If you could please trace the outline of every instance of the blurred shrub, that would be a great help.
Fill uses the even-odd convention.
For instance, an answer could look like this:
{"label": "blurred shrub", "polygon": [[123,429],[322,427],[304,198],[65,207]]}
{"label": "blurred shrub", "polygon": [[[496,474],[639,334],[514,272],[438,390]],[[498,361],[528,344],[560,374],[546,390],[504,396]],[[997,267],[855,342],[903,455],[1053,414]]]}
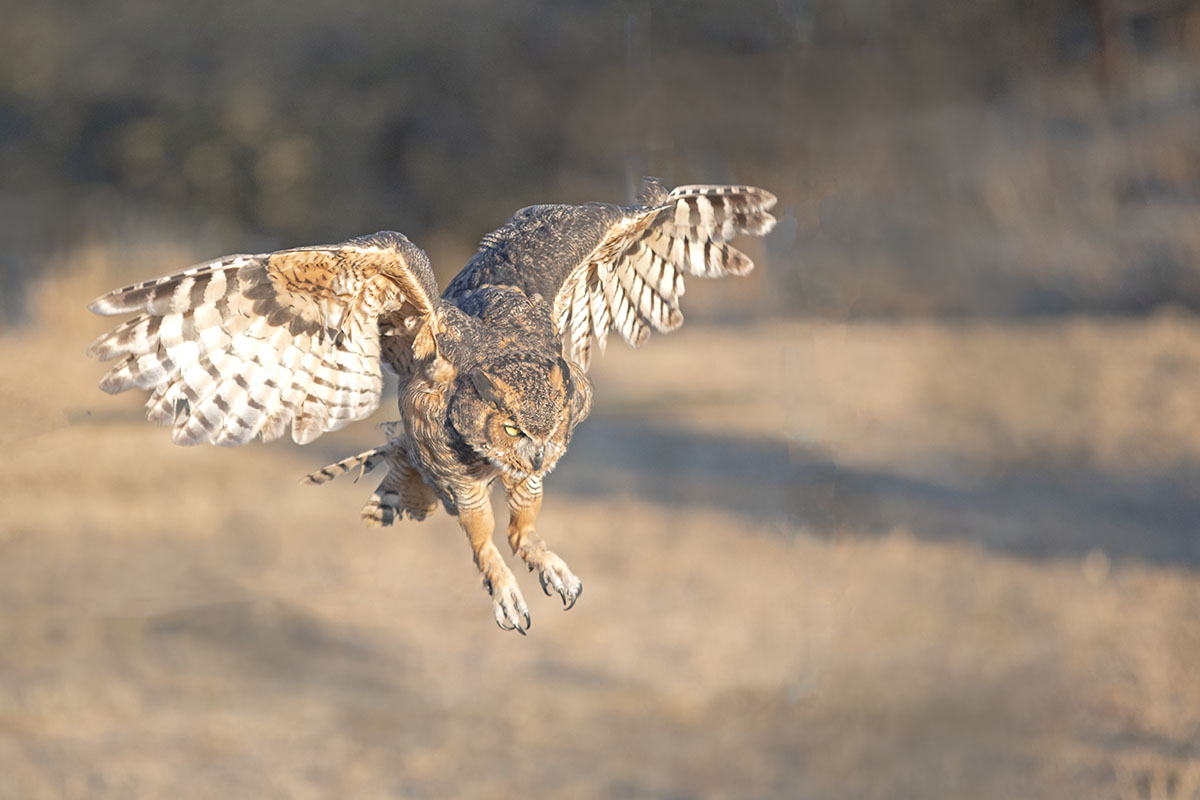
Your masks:
{"label": "blurred shrub", "polygon": [[308,0],[167,4],[138,0],[87,3],[58,1],[15,4],[0,28],[0,211],[6,254],[0,275],[10,318],[23,280],[36,273],[46,250],[84,237],[126,237],[129,217],[185,238],[217,225],[221,251],[332,240],[380,228],[398,228],[431,248],[443,278],[455,270],[478,236],[529,202],[626,199],[644,171],[678,182],[738,180],[766,185],[781,196],[781,230],[767,245],[768,268],[731,293],[748,308],[771,302],[777,311],[830,315],[1029,313],[1136,311],[1165,302],[1200,305],[1196,268],[1200,182],[1200,34],[1200,12],[1188,10],[1115,17],[1105,27],[1086,1],[843,0],[500,3],[359,0],[333,6]]}

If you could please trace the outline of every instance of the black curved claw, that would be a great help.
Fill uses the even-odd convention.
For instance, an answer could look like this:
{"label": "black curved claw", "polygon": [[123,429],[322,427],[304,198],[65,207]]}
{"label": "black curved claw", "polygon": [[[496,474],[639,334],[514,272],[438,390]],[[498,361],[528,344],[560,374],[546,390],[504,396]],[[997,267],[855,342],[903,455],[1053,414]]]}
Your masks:
{"label": "black curved claw", "polygon": [[552,595],[549,583],[545,576],[545,572],[539,574],[539,582],[544,593],[547,597],[551,597]]}
{"label": "black curved claw", "polygon": [[522,628],[519,622],[515,624],[506,618],[502,620],[498,619],[495,620],[499,628],[504,631],[515,631],[519,633],[523,636],[527,635],[526,630],[531,626],[531,620],[527,611],[523,614],[526,626]]}
{"label": "black curved claw", "polygon": [[581,595],[582,595],[583,589],[582,583],[580,583],[579,588],[575,594],[572,598],[569,605],[566,604],[565,597],[564,600],[564,611],[570,610],[575,604]]}

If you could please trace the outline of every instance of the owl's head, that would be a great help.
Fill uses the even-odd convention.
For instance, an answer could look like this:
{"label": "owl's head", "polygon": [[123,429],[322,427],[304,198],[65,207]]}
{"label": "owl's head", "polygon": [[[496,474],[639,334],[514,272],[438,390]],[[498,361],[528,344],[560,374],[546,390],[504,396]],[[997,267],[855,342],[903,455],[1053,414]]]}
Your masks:
{"label": "owl's head", "polygon": [[545,473],[552,469],[565,450],[573,427],[582,419],[585,406],[581,393],[585,391],[590,399],[590,387],[582,376],[576,377],[562,358],[551,359],[508,360],[475,368],[467,373],[451,411],[452,423],[469,446],[512,477],[522,478],[532,473]]}

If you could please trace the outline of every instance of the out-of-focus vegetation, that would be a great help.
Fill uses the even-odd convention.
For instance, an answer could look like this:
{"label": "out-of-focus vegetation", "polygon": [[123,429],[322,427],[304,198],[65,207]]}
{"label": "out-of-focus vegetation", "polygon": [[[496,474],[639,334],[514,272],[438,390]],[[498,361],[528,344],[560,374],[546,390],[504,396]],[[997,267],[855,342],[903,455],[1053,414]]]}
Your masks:
{"label": "out-of-focus vegetation", "polygon": [[431,250],[442,278],[456,271],[480,235],[529,202],[625,199],[644,171],[674,182],[737,180],[765,185],[780,194],[784,219],[768,253],[775,264],[738,296],[747,304],[771,298],[777,309],[838,317],[906,313],[1013,314],[1082,311],[1140,312],[1168,302],[1200,305],[1200,101],[1200,11],[1193,2],[1147,1],[782,0],[775,2],[538,3],[228,2],[184,4],[128,1],[9,3],[0,32],[0,228],[5,317],[20,317],[27,277],[40,270],[47,250],[90,238],[113,242],[165,235],[192,243],[197,255],[333,240],[381,228],[400,229]]}

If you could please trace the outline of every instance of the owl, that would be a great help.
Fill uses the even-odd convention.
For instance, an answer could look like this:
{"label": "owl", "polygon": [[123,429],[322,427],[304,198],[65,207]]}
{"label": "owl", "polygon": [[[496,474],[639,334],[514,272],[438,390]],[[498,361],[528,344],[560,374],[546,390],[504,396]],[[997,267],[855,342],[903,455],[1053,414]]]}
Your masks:
{"label": "owl", "polygon": [[388,526],[404,517],[421,521],[440,506],[456,518],[466,534],[499,628],[525,633],[530,625],[529,607],[493,539],[494,521],[489,492],[498,479],[507,495],[507,539],[512,551],[538,578],[544,592],[572,608],[583,584],[535,530],[545,478],[564,456],[575,427],[589,415],[593,388],[586,375],[593,342],[602,352],[611,331],[636,348],[653,332],[678,329],[685,276],[745,275],[754,264],[726,242],[737,234],[764,235],[774,226],[772,193],[749,186],[684,185],[669,192],[655,179],[646,179],[634,204],[537,205],[522,209],[498,230],[483,236],[477,252],[440,295],[426,253],[398,232],[381,232],[330,245],[230,256],[110,292],[89,305],[96,314],[134,316],[90,345],[89,355],[115,362],[99,383],[103,391],[148,390],[147,418],[171,428],[174,443],[232,445],[289,434],[300,445],[372,413],[380,401],[384,366],[398,376],[399,420],[381,426],[388,438],[384,445],[323,468],[305,479],[315,485],[354,469],[360,474],[382,465],[387,473],[360,513],[367,525]]}

